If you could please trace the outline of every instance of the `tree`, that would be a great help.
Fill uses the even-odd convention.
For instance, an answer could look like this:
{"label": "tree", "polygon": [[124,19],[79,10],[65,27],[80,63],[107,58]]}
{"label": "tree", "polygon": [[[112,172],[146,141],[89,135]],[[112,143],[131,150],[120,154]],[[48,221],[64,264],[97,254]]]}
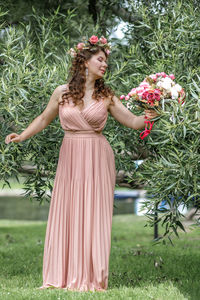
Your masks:
{"label": "tree", "polygon": [[[177,227],[183,228],[181,221],[181,215],[178,210],[178,206],[182,203],[188,207],[193,206],[200,207],[200,101],[199,97],[200,93],[200,79],[199,75],[200,65],[200,54],[198,50],[200,34],[199,29],[199,10],[194,6],[177,2],[175,7],[171,7],[160,15],[154,14],[149,15],[148,11],[144,9],[140,12],[144,20],[137,25],[130,26],[127,36],[130,43],[128,59],[134,58],[129,66],[130,70],[123,79],[127,87],[126,91],[130,91],[130,86],[137,86],[138,81],[131,85],[133,81],[128,79],[134,66],[135,75],[138,73],[139,82],[144,78],[144,69],[146,75],[162,71],[176,74],[176,81],[186,88],[187,96],[184,107],[177,102],[170,106],[166,107],[165,111],[159,121],[155,124],[153,132],[144,142],[149,150],[150,155],[140,167],[136,174],[146,185],[147,192],[149,196],[148,200],[145,204],[149,212],[150,225],[154,225],[154,214],[156,210],[160,213],[158,220],[166,229],[164,236],[170,237],[173,232],[177,233]],[[166,200],[170,209],[159,211],[159,204],[162,200]],[[135,42],[131,42],[134,38]]]}

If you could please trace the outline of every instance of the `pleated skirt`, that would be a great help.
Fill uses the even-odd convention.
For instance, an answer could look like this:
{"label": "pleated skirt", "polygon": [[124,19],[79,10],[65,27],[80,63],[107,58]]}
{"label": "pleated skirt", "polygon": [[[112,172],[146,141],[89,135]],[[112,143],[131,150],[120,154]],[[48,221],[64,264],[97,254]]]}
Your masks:
{"label": "pleated skirt", "polygon": [[46,232],[43,262],[43,284],[41,288],[56,287],[70,290],[85,291],[106,290],[108,286],[109,260],[111,241],[111,233],[115,180],[116,176],[113,150],[104,136],[98,133],[72,133],[66,132],[61,146],[50,206]]}

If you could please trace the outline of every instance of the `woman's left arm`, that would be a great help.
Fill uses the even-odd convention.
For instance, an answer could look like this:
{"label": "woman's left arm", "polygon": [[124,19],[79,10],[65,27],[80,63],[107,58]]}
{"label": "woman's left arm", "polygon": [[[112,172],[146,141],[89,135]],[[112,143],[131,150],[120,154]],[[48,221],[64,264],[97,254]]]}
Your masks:
{"label": "woman's left arm", "polygon": [[113,100],[114,103],[109,105],[109,111],[114,118],[122,124],[127,127],[134,129],[140,129],[144,128],[145,124],[144,122],[147,119],[152,119],[158,116],[158,115],[155,111],[151,110],[145,110],[145,115],[137,116],[135,115],[126,108],[116,96],[115,97],[114,95]]}

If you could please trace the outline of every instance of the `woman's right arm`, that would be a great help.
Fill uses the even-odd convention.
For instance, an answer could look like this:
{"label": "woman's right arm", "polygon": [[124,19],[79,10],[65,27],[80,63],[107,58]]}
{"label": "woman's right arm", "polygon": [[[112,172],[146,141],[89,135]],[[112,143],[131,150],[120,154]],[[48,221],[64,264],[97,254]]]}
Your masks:
{"label": "woman's right arm", "polygon": [[35,118],[32,122],[20,135],[15,133],[12,133],[5,137],[5,143],[7,144],[11,142],[21,142],[36,134],[41,131],[49,125],[51,121],[55,118],[58,113],[59,101],[60,97],[61,97],[64,90],[64,85],[62,86],[58,86],[54,91],[46,108],[39,116]]}

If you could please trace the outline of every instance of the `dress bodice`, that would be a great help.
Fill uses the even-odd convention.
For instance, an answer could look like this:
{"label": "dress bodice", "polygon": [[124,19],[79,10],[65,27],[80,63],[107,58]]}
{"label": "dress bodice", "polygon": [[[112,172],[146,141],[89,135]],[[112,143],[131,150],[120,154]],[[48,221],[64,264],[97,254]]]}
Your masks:
{"label": "dress bodice", "polygon": [[108,114],[105,106],[103,102],[103,98],[102,100],[92,102],[89,106],[80,111],[78,107],[73,104],[72,102],[61,104],[59,106],[59,116],[61,125],[64,130],[85,131],[89,130],[90,131],[95,131],[97,132],[102,131],[106,123]]}

